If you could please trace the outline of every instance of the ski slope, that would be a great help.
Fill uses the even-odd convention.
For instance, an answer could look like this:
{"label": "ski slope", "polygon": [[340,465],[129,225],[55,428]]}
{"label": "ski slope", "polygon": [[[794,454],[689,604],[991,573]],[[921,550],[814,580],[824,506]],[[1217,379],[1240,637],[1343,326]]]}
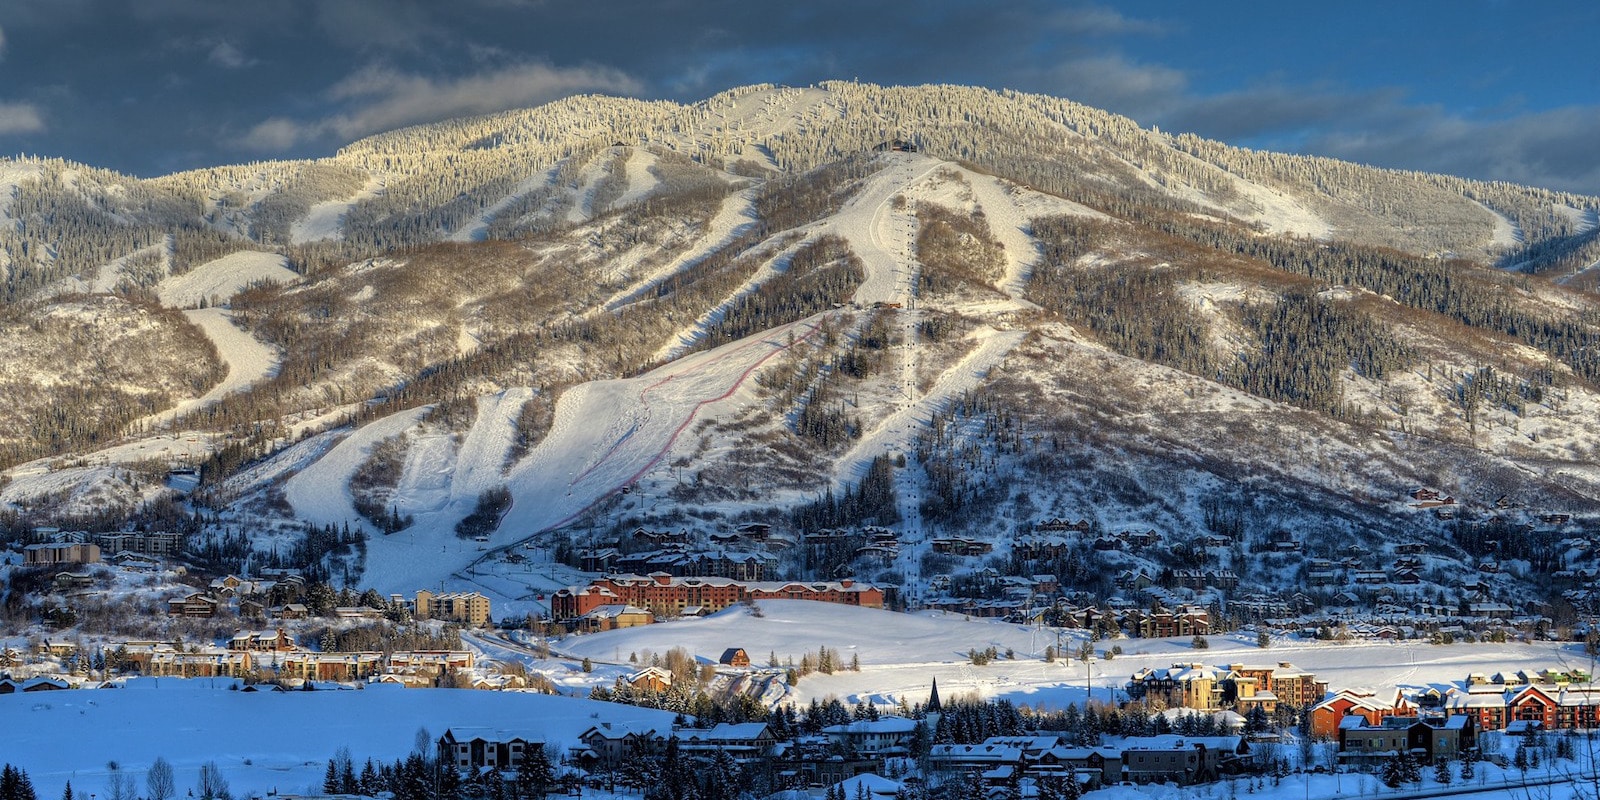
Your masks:
{"label": "ski slope", "polygon": [[666,279],[697,264],[708,256],[730,243],[753,227],[757,223],[754,205],[754,189],[747,189],[727,196],[696,244],[674,260],[634,282],[605,301],[600,308],[606,311],[613,311],[644,298],[649,292]]}
{"label": "ski slope", "polygon": [[487,238],[487,232],[490,222],[503,211],[522,197],[533,191],[550,186],[555,180],[561,164],[556,164],[543,171],[522,181],[508,194],[485,208],[471,221],[465,224],[447,237],[447,241],[460,243],[482,241]]}
{"label": "ski slope", "polygon": [[160,426],[191,410],[202,408],[229,394],[245,389],[257,382],[275,376],[281,364],[281,355],[277,348],[262,342],[233,323],[232,311],[214,307],[183,311],[184,316],[203,331],[216,347],[227,373],[221,381],[199,397],[181,401],[172,408],[137,421],[130,426],[135,429]]}
{"label": "ski slope", "polygon": [[663,362],[678,358],[703,339],[708,332],[725,317],[726,313],[743,297],[774,277],[787,271],[795,252],[811,240],[807,239],[791,244],[769,258],[743,283],[710,309],[699,316],[695,321],[676,332],[672,338],[652,355],[652,362]]}
{"label": "ski slope", "polygon": [[819,329],[815,317],[780,327],[677,361],[632,379],[589,382],[566,392],[558,401],[552,430],[527,458],[513,467],[508,476],[515,502],[496,537],[524,536],[566,525],[595,503],[628,485],[657,466],[686,428],[697,419],[746,401],[737,396],[757,369],[792,346],[809,338]]}
{"label": "ski slope", "polygon": [[531,389],[515,388],[478,398],[476,420],[457,446],[455,434],[442,431],[410,436],[405,463],[394,493],[394,505],[401,514],[415,517],[411,527],[394,535],[372,537],[368,544],[367,577],[401,592],[432,583],[449,572],[432,571],[436,554],[449,551],[465,555],[462,565],[478,555],[475,545],[471,549],[454,534],[454,525],[473,511],[480,493],[504,484],[502,468],[516,436],[518,415],[524,403],[534,395]]}
{"label": "ski slope", "polygon": [[298,519],[318,524],[342,524],[347,522],[370,530],[370,526],[355,511],[349,485],[351,478],[369,456],[373,447],[381,441],[404,433],[415,426],[433,407],[421,406],[384,417],[358,428],[323,455],[284,483],[285,496]]}
{"label": "ski slope", "polygon": [[348,198],[324,201],[312,205],[306,216],[292,223],[290,229],[291,244],[302,244],[319,241],[343,238],[342,222],[351,207],[362,201],[378,195],[384,191],[384,181],[374,176],[362,189]]}
{"label": "ski slope", "polygon": [[[909,456],[916,433],[932,422],[933,416],[962,394],[977,388],[987,376],[1026,337],[1026,332],[985,330],[973,334],[982,342],[941,375],[927,393],[905,404],[864,435],[835,463],[835,481],[850,483],[863,477],[872,459],[881,454],[903,453]],[[903,389],[909,394],[916,390],[912,385]]]}
{"label": "ski slope", "polygon": [[257,251],[239,251],[203,264],[181,275],[171,276],[163,280],[156,290],[162,304],[169,307],[194,308],[203,304],[222,305],[247,286],[258,281],[270,281],[284,285],[297,283],[301,277],[287,267],[287,257],[279,254]]}
{"label": "ski slope", "polygon": [[868,179],[866,186],[846,203],[838,214],[828,220],[823,229],[847,240],[862,263],[866,277],[853,298],[858,305],[869,306],[875,303],[910,303],[916,278],[912,249],[917,229],[917,222],[910,203],[900,210],[893,209],[892,198],[942,166],[943,162],[915,154],[892,153],[885,156],[886,167]]}

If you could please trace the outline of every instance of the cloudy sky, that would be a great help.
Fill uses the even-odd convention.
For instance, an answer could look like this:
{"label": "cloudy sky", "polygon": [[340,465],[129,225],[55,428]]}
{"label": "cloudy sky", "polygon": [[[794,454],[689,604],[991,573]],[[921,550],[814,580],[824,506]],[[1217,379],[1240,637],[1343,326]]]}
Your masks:
{"label": "cloudy sky", "polygon": [[1335,4],[1225,0],[1200,3],[1173,0],[949,2],[621,0],[0,0],[0,152],[59,156],[143,176],[251,159],[322,156],[361,136],[409,124],[536,104],[573,93],[597,92],[692,102],[738,84],[769,82],[796,85],[837,78],[892,84],[948,82],[1048,93],[1101,107],[1171,131],[1189,131],[1241,145],[1335,156],[1385,166],[1447,172],[1600,194],[1600,4],[1591,0],[1356,0]]}

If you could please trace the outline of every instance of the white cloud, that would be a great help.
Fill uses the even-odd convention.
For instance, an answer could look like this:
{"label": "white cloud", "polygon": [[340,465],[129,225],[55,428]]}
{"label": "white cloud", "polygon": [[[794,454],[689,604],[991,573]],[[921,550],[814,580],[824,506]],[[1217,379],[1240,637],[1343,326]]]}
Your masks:
{"label": "white cloud", "polygon": [[207,55],[208,61],[218,66],[229,69],[237,69],[254,65],[256,60],[248,57],[239,49],[227,41],[218,41],[210,50]]}
{"label": "white cloud", "polygon": [[259,123],[238,141],[240,145],[251,150],[266,152],[278,152],[287,150],[301,140],[315,137],[315,131],[286,118],[277,117]]}
{"label": "white cloud", "polygon": [[633,95],[642,91],[642,83],[619,70],[605,67],[558,68],[542,63],[526,63],[491,70],[464,77],[441,79],[370,65],[342,79],[327,90],[325,98],[351,110],[319,120],[296,121],[281,117],[266,120],[250,130],[239,142],[246,147],[266,151],[283,150],[297,143],[331,136],[343,142],[409,125],[536,105],[575,93],[589,90]]}
{"label": "white cloud", "polygon": [[10,103],[0,102],[0,134],[22,134],[43,132],[46,128],[43,117],[35,105],[24,103]]}
{"label": "white cloud", "polygon": [[1082,103],[1140,119],[1162,114],[1181,104],[1188,86],[1188,77],[1183,71],[1159,65],[1133,62],[1118,54],[1111,54],[1073,59],[1059,63],[1049,70],[1048,79],[1061,96]]}

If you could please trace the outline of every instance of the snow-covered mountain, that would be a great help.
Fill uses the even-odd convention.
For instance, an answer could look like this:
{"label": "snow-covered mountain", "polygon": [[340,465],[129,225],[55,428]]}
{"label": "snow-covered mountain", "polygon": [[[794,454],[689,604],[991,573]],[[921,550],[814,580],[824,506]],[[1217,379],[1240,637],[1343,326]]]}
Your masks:
{"label": "snow-covered mountain", "polygon": [[[1394,543],[1427,542],[1412,595],[1457,597],[1462,565],[1501,559],[1498,597],[1531,599],[1553,585],[1523,580],[1584,564],[1586,527],[1600,497],[1600,330],[1592,288],[1600,254],[1599,199],[1242,149],[1156,130],[1063,99],[963,87],[809,86],[747,86],[690,106],[585,96],[531,109],[396,131],[353,143],[328,160],[239,165],[142,181],[59,161],[0,161],[0,275],[8,396],[34,398],[0,411],[1,494],[12,529],[43,523],[201,525],[197,542],[245,531],[252,550],[212,548],[220,565],[261,564],[294,552],[386,590],[473,581],[502,597],[530,599],[572,574],[509,567],[502,558],[524,542],[566,559],[639,526],[718,532],[752,519],[777,525],[783,571],[859,575],[916,587],[993,562],[1001,573],[1060,575],[1073,587],[1102,592],[1118,570],[1232,569],[1246,588],[1299,585],[1326,559],[1346,570],[1391,568]],[[839,550],[800,545],[803,532],[873,524],[899,531],[895,547]],[[1045,519],[1089,520],[1062,555],[1028,558],[1014,543]],[[163,501],[162,467],[193,464],[205,470],[189,507]],[[994,543],[992,562],[932,552],[931,540],[956,535]],[[305,524],[367,533],[360,547],[305,533]],[[1163,544],[1142,549],[1099,537],[1149,529]],[[1420,486],[1456,500],[1435,513],[1407,493]]]}

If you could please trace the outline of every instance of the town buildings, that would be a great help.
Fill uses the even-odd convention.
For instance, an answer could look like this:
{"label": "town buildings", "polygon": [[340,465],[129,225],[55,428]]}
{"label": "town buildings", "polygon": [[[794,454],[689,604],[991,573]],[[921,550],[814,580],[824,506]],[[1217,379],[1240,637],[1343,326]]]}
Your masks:
{"label": "town buildings", "polygon": [[660,572],[646,576],[616,575],[596,579],[587,587],[566,587],[551,597],[552,616],[558,622],[571,622],[603,606],[626,605],[648,610],[657,616],[678,616],[693,608],[703,613],[713,613],[746,601],[800,599],[876,608],[884,607],[884,592],[880,588],[850,580],[807,582],[742,582],[726,578],[700,577],[676,577]]}

